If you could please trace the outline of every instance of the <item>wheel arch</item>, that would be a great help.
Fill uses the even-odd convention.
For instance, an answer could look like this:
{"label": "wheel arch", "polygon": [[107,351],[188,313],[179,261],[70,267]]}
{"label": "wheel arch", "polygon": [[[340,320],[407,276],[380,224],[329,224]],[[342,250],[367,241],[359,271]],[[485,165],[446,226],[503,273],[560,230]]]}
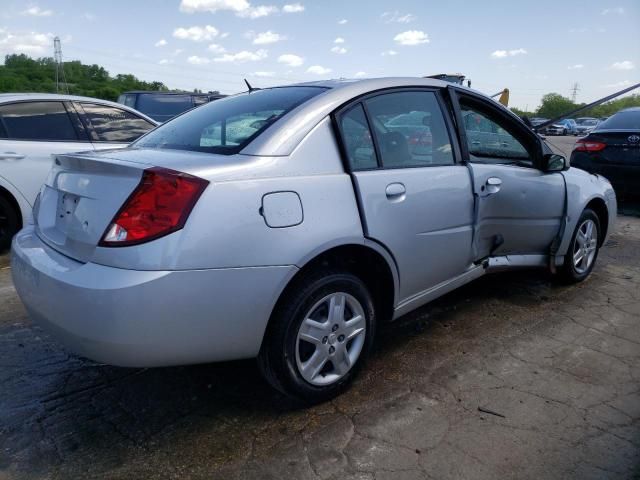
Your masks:
{"label": "wheel arch", "polygon": [[599,246],[602,246],[604,240],[607,236],[608,232],[607,230],[609,225],[609,214],[606,202],[600,197],[595,197],[586,204],[585,209],[591,209],[597,216],[600,224],[599,241]]}
{"label": "wheel arch", "polygon": [[0,184],[0,196],[7,200],[11,204],[15,210],[18,216],[19,224],[19,228],[22,228],[24,225],[24,217],[20,203],[18,201],[12,193],[6,188]]}

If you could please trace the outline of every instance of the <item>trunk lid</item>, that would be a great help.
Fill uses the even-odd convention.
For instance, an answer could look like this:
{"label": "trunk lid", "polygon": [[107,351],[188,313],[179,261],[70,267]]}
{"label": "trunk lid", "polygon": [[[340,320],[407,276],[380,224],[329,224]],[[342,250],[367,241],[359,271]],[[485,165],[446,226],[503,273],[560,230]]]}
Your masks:
{"label": "trunk lid", "polygon": [[636,133],[631,131],[623,132],[602,131],[591,133],[588,137],[589,141],[601,142],[607,145],[604,149],[598,152],[599,161],[605,163],[623,165],[640,165],[640,142],[634,142],[630,141],[630,137],[639,136],[640,132]]}
{"label": "trunk lid", "polygon": [[63,254],[81,262],[87,262],[92,256],[107,227],[117,212],[139,183],[144,169],[149,166],[144,164],[112,159],[106,161],[91,154],[66,154],[56,156],[53,167],[40,191],[39,198],[34,209],[34,220],[38,236],[51,247]]}

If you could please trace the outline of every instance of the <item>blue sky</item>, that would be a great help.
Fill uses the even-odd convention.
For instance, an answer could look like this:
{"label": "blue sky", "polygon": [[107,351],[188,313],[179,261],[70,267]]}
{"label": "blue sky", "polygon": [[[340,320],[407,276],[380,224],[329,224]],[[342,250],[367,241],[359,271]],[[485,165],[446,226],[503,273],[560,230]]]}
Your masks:
{"label": "blue sky", "polygon": [[61,37],[64,57],[102,65],[112,74],[129,72],[144,80],[160,80],[172,88],[215,90],[230,94],[244,89],[244,76],[258,87],[317,79],[342,77],[417,76],[446,72],[462,72],[472,79],[473,87],[492,94],[507,86],[511,91],[512,106],[536,108],[542,94],[553,91],[569,96],[572,85],[578,83],[577,101],[589,101],[640,81],[640,2],[636,0],[495,1],[463,2],[384,0],[361,1],[337,0],[264,1],[242,0],[119,0],[101,1],[41,0],[34,2],[4,0],[0,20],[0,55],[17,52],[38,56],[53,56],[52,38]]}

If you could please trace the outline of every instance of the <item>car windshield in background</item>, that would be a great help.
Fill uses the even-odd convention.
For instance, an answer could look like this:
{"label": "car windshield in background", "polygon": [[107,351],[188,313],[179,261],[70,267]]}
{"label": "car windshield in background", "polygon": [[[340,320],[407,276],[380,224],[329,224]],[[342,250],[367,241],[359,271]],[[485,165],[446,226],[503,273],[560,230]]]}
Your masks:
{"label": "car windshield in background", "polygon": [[138,100],[137,109],[154,119],[158,121],[165,121],[193,107],[193,103],[191,99],[191,95],[147,94],[141,94]]}
{"label": "car windshield in background", "polygon": [[617,113],[598,125],[597,131],[606,130],[640,130],[640,109],[635,111],[625,111]]}
{"label": "car windshield in background", "polygon": [[133,144],[134,147],[188,150],[202,152],[228,154],[237,153],[269,126],[294,108],[327,89],[320,87],[280,87],[250,92],[215,101],[182,115],[159,127]]}

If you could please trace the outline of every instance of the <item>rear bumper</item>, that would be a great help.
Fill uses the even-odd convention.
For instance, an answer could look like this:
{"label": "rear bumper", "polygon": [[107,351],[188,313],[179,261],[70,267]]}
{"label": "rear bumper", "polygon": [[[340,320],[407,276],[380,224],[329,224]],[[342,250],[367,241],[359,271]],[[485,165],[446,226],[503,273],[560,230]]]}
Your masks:
{"label": "rear bumper", "polygon": [[74,352],[97,361],[120,366],[139,367],[165,366],[229,360],[254,357],[259,351],[268,319],[281,291],[297,270],[295,266],[284,266],[174,271],[139,271],[114,268],[91,263],[79,263],[54,251],[37,237],[32,227],[27,227],[14,237],[11,262],[15,287],[32,319]]}

